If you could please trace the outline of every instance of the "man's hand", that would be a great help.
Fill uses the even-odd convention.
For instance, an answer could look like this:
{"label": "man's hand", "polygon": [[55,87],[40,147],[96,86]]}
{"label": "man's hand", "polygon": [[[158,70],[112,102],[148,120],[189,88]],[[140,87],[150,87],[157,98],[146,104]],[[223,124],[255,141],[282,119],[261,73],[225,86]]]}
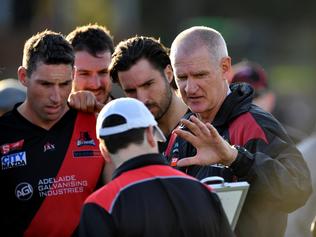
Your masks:
{"label": "man's hand", "polygon": [[95,96],[92,92],[88,91],[82,91],[73,92],[69,95],[68,100],[69,105],[73,108],[79,110],[83,112],[98,113],[103,107],[105,105],[99,102],[98,102]]}
{"label": "man's hand", "polygon": [[180,121],[192,132],[176,129],[175,132],[176,134],[190,143],[196,148],[197,152],[196,156],[184,158],[178,161],[177,166],[183,167],[181,166],[200,165],[206,165],[217,164],[230,165],[236,158],[238,154],[237,149],[232,146],[220,136],[215,128],[209,123],[205,124],[195,116],[191,116],[190,119],[191,121],[185,119]]}

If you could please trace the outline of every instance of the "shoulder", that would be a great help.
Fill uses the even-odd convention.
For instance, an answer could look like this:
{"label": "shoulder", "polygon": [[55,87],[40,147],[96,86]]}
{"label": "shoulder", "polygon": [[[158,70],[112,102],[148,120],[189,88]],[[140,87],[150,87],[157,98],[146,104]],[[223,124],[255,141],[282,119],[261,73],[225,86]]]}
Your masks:
{"label": "shoulder", "polygon": [[83,119],[94,120],[96,121],[97,115],[96,113],[88,113],[80,111],[77,111],[75,110],[77,114],[77,117],[79,117]]}
{"label": "shoulder", "polygon": [[115,179],[110,182],[93,193],[86,199],[85,204],[90,203],[98,204],[100,206],[109,212],[111,212],[111,208],[120,194],[121,189],[118,181]]}
{"label": "shoulder", "polygon": [[1,135],[7,134],[6,131],[10,134],[10,133],[14,133],[12,132],[20,129],[19,128],[26,126],[25,120],[20,118],[18,115],[19,114],[15,111],[10,111],[0,116],[0,130]]}
{"label": "shoulder", "polygon": [[269,137],[271,134],[283,136],[286,132],[280,123],[269,113],[256,106],[252,105],[249,111],[239,115],[230,123],[229,127],[229,131],[231,139],[232,144],[236,144],[243,145],[248,141],[254,139],[262,139],[266,143],[268,143]]}
{"label": "shoulder", "polygon": [[0,117],[0,122],[4,122],[12,120],[15,116],[14,115],[13,111],[9,111],[5,113],[1,116]]}

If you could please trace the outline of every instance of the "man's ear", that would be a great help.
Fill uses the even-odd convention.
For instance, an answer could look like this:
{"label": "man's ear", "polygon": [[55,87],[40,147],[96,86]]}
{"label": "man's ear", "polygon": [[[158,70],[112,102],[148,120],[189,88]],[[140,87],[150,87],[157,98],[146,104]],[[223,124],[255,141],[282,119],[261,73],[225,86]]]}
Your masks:
{"label": "man's ear", "polygon": [[28,87],[27,72],[26,68],[22,66],[21,65],[18,69],[17,74],[18,74],[18,78],[22,85],[25,85],[23,86]]}
{"label": "man's ear", "polygon": [[224,77],[229,83],[232,75],[232,70],[231,59],[228,55],[227,57],[222,58],[220,66],[221,66],[221,69]]}
{"label": "man's ear", "polygon": [[169,83],[169,85],[172,81],[174,77],[172,68],[170,64],[166,66],[164,70],[164,72]]}
{"label": "man's ear", "polygon": [[151,127],[146,128],[145,133],[145,138],[146,138],[149,145],[153,147],[155,147],[157,144],[157,142],[154,135],[154,130],[153,126],[149,126]]}
{"label": "man's ear", "polygon": [[101,140],[99,140],[99,148],[101,152],[102,155],[107,163],[113,162],[112,161],[108,151],[107,150],[105,145],[103,141]]}

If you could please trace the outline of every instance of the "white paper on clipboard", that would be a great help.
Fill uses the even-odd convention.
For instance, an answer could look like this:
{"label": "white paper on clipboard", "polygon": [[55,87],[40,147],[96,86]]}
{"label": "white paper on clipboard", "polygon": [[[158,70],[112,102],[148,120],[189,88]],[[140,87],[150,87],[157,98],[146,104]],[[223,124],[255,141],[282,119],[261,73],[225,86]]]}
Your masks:
{"label": "white paper on clipboard", "polygon": [[249,188],[249,182],[233,182],[229,183],[225,182],[223,178],[216,176],[208,177],[200,181],[212,187],[213,191],[217,193],[221,201],[222,205],[232,229],[234,230],[236,225],[242,208]]}

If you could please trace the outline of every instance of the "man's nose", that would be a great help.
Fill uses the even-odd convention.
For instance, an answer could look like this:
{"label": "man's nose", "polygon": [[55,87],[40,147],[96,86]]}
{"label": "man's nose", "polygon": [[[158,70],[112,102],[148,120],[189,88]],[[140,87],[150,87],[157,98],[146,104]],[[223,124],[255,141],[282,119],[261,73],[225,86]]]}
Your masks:
{"label": "man's nose", "polygon": [[101,86],[101,80],[100,76],[96,73],[94,74],[93,74],[89,80],[89,84],[88,82],[90,88],[97,89]]}
{"label": "man's nose", "polygon": [[195,80],[193,78],[189,77],[186,81],[185,89],[186,93],[195,93],[197,91],[198,87]]}
{"label": "man's nose", "polygon": [[50,99],[55,103],[59,103],[61,101],[61,97],[60,92],[61,94],[60,88],[58,86],[54,86],[51,91],[51,94]]}

